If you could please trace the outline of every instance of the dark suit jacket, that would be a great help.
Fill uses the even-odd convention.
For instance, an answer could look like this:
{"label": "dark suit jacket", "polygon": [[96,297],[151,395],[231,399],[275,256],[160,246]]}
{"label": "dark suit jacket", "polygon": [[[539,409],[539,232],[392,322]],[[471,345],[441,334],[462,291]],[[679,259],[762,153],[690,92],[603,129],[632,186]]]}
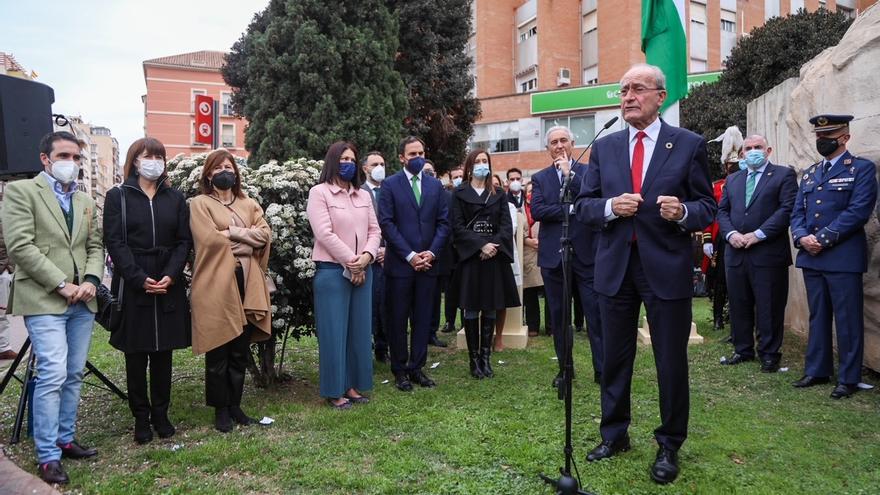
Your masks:
{"label": "dark suit jacket", "polygon": [[[627,269],[633,235],[637,236],[638,250],[650,288],[660,299],[679,299],[691,297],[693,292],[693,259],[690,233],[704,229],[712,223],[717,207],[708,173],[706,143],[702,137],[687,130],[671,126],[662,122],[657,142],[642,185],[641,194],[644,200],[635,216],[605,222],[605,208],[607,200],[620,194],[633,192],[629,154],[629,130],[625,129],[598,140],[593,145],[587,171],[576,204],[577,217],[581,222],[601,227],[596,256],[595,291],[612,297],[618,293]],[[681,224],[663,219],[660,215],[657,199],[659,195],[676,196],[683,202],[688,216]]]}
{"label": "dark suit jacket", "polygon": [[[435,256],[439,256],[446,244],[450,230],[448,218],[448,200],[440,181],[435,178],[422,174],[421,185],[421,205],[417,204],[411,184],[402,170],[383,181],[379,199],[378,220],[386,243],[385,274],[391,277],[413,277],[416,273],[405,257],[411,252],[431,251]],[[436,261],[426,274],[437,276],[437,266]]]}
{"label": "dark suit jacket", "polygon": [[[564,212],[562,205],[559,200],[562,184],[559,179],[557,170],[553,164],[537,173],[532,178],[533,191],[532,189],[531,211],[533,219],[541,223],[539,233],[538,266],[542,268],[557,268],[561,263],[560,242]],[[569,232],[574,254],[583,264],[590,266],[594,264],[596,251],[597,229],[579,222],[572,213],[570,220]],[[576,174],[570,182],[573,197],[577,195],[588,168],[583,163],[575,162],[571,169]]]}
{"label": "dark suit jacket", "polygon": [[797,181],[794,171],[789,168],[768,163],[753,193],[750,204],[745,204],[746,181],[749,171],[743,170],[730,175],[727,179],[719,206],[717,218],[722,241],[733,231],[746,234],[760,229],[767,237],[762,241],[747,249],[737,249],[730,245],[725,247],[725,266],[739,266],[747,256],[753,265],[769,267],[778,266],[789,266],[792,262],[788,231],[791,213],[797,191]]}
{"label": "dark suit jacket", "polygon": [[508,202],[514,205],[514,207],[518,209],[522,207],[525,196],[524,191],[521,191],[518,197],[513,194],[512,192],[508,191],[506,195]]}

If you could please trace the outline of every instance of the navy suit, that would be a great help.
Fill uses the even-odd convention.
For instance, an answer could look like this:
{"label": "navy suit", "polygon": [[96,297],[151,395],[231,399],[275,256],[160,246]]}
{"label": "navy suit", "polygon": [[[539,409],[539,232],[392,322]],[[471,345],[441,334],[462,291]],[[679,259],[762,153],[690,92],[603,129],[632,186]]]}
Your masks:
{"label": "navy suit", "polygon": [[[846,151],[826,174],[821,162],[813,165],[803,173],[791,220],[791,234],[795,247],[799,249],[795,266],[803,270],[810,312],[810,329],[807,353],[805,357],[805,375],[817,377],[831,377],[833,370],[832,315],[836,325],[839,360],[838,380],[840,384],[854,385],[860,383],[864,340],[862,276],[867,269],[867,243],[864,227],[874,208],[877,196],[877,186],[874,163],[855,156]],[[814,234],[824,248],[816,255],[811,255],[800,246],[800,238]]]}
{"label": "navy suit", "polygon": [[[405,258],[412,252],[419,253],[428,249],[438,257],[446,245],[450,230],[448,218],[448,201],[440,181],[421,173],[421,202],[417,203],[411,184],[403,170],[383,180],[379,200],[378,220],[386,243],[386,251],[384,267],[388,316],[387,324],[392,372],[396,374],[416,371],[422,368],[426,361],[433,300],[436,288],[438,271],[436,260],[428,271],[418,273]],[[412,321],[411,345],[408,351],[406,328],[411,315]]]}
{"label": "navy suit", "polygon": [[729,176],[724,187],[717,217],[722,243],[734,232],[746,234],[759,230],[767,237],[751,247],[738,249],[729,244],[725,245],[724,263],[727,273],[726,279],[730,306],[731,330],[736,353],[746,357],[755,357],[754,331],[759,334],[758,353],[763,362],[778,363],[784,330],[784,315],[788,292],[788,268],[792,263],[788,232],[790,218],[797,190],[796,173],[788,167],[778,166],[768,162],[760,176],[749,203],[746,205],[746,184],[750,170],[739,171]]}
{"label": "navy suit", "polygon": [[[633,191],[629,152],[629,130],[623,130],[596,141],[592,149],[587,172],[576,203],[577,218],[584,223],[601,227],[596,255],[595,289],[600,295],[600,309],[606,332],[604,342],[604,364],[601,383],[602,417],[600,431],[604,441],[618,441],[626,434],[631,419],[630,390],[635,353],[639,311],[642,301],[646,307],[659,383],[661,426],[654,431],[659,444],[677,450],[686,439],[689,409],[687,345],[692,317],[693,269],[691,233],[705,228],[712,223],[717,208],[708,174],[706,146],[703,138],[689,131],[662,123],[654,150],[642,183],[641,194],[644,199],[635,216],[605,221],[605,209],[608,199]],[[679,223],[661,218],[657,199],[659,195],[677,196],[688,210],[685,219]]]}
{"label": "navy suit", "polygon": [[[561,247],[562,223],[565,211],[560,201],[561,183],[558,170],[553,164],[532,176],[531,216],[540,223],[538,257],[550,312],[550,322],[554,338],[555,348],[560,368],[564,365],[563,358],[562,319],[563,311],[570,311],[571,302],[562,300],[563,276],[561,262]],[[596,373],[601,373],[603,362],[602,340],[603,327],[598,305],[598,299],[593,289],[597,231],[592,227],[581,224],[572,213],[570,217],[569,232],[572,248],[572,295],[578,294],[586,319],[591,351],[593,368]],[[575,174],[570,183],[572,197],[576,196],[588,167],[575,161],[570,169]]]}

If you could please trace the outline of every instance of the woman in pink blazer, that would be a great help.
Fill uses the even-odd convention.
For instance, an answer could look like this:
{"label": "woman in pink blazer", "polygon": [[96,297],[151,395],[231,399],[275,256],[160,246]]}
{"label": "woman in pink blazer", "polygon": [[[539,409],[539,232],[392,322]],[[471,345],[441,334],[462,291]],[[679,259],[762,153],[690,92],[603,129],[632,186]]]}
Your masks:
{"label": "woman in pink blazer", "polygon": [[363,172],[356,164],[356,149],[351,143],[337,141],[328,149],[318,184],[309,191],[307,213],[315,240],[312,257],[316,265],[316,272],[313,283],[315,316],[319,347],[319,367],[320,395],[326,399],[329,405],[337,409],[349,409],[353,403],[364,404],[370,400],[361,393],[372,389],[373,378],[371,343],[372,278],[369,266],[375,259],[380,242],[381,234],[370,193],[361,189],[364,178]]}

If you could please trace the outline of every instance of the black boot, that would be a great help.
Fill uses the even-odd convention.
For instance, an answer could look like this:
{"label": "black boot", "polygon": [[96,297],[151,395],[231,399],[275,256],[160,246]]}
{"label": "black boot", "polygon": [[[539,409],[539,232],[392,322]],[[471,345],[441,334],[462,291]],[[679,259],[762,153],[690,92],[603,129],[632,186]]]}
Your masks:
{"label": "black boot", "polygon": [[495,331],[495,319],[485,318],[481,317],[480,322],[480,348],[479,357],[480,367],[483,375],[488,378],[492,378],[494,373],[491,367],[491,358],[493,335]]}
{"label": "black boot", "polygon": [[484,378],[479,359],[479,319],[464,319],[464,327],[468,351],[471,376],[478,379]]}
{"label": "black boot", "polygon": [[214,425],[217,430],[221,432],[226,433],[230,432],[233,428],[233,424],[229,409],[228,407],[215,407],[215,420]]}
{"label": "black boot", "polygon": [[247,425],[256,424],[258,421],[255,419],[250,417],[241,409],[240,405],[234,405],[229,408],[231,419],[236,423],[243,425]]}
{"label": "black boot", "polygon": [[150,423],[150,419],[145,417],[135,418],[134,438],[137,443],[142,445],[148,443],[153,440],[153,432]]}

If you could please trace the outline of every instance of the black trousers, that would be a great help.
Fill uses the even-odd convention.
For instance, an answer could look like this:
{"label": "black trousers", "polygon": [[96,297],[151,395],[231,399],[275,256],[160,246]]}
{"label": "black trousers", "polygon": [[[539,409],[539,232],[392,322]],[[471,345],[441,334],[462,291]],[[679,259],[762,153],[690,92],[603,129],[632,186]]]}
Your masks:
{"label": "black trousers", "polygon": [[[539,332],[541,324],[540,311],[540,294],[544,291],[542,286],[523,288],[523,302],[526,324],[529,332]],[[547,306],[546,296],[544,299],[544,327],[549,332],[551,327],[550,324],[550,312]]]}
{"label": "black trousers", "polygon": [[637,330],[640,306],[645,304],[658,380],[661,424],[654,432],[657,443],[677,451],[686,439],[689,415],[689,393],[687,348],[692,317],[692,298],[665,300],[659,298],[651,289],[638,253],[638,248],[633,244],[625,276],[618,293],[613,296],[600,295],[602,322],[608,330],[604,337],[604,363],[601,384],[601,403],[602,415],[600,430],[603,441],[617,441],[627,432],[631,419],[631,387],[633,368],[637,345]]}
{"label": "black trousers", "polygon": [[707,272],[707,284],[710,298],[713,303],[713,322],[724,321],[724,308],[728,300],[728,285],[726,281],[727,275],[727,271],[725,267],[725,251],[727,247],[727,242],[722,239],[719,232],[717,241],[715,245],[715,266],[710,266]]}
{"label": "black trousers", "polygon": [[387,311],[385,297],[385,280],[384,269],[382,265],[378,263],[373,263],[371,267],[373,279],[372,282],[373,297],[372,302],[372,322],[373,344],[374,350],[377,355],[386,355],[388,351],[387,330]]}
{"label": "black trousers", "polygon": [[[126,376],[129,404],[133,416],[138,420],[149,421],[151,417],[156,420],[166,415],[170,404],[172,369],[172,350],[158,352],[142,353],[125,353]],[[149,390],[147,379],[147,370],[149,366]]]}
{"label": "black trousers", "polygon": [[[246,325],[241,335],[222,345],[206,353],[205,361],[206,391],[206,405],[213,407],[240,406],[243,391],[246,371],[249,360],[251,330],[249,325]],[[244,294],[244,281],[242,268],[238,267],[235,274],[240,294],[243,300]]]}
{"label": "black trousers", "polygon": [[779,361],[784,331],[784,316],[788,292],[788,266],[769,267],[753,265],[751,260],[747,255],[739,266],[727,266],[727,283],[730,306],[731,331],[736,352],[744,356],[755,356],[755,331],[759,336],[757,348],[759,357],[763,360]]}

